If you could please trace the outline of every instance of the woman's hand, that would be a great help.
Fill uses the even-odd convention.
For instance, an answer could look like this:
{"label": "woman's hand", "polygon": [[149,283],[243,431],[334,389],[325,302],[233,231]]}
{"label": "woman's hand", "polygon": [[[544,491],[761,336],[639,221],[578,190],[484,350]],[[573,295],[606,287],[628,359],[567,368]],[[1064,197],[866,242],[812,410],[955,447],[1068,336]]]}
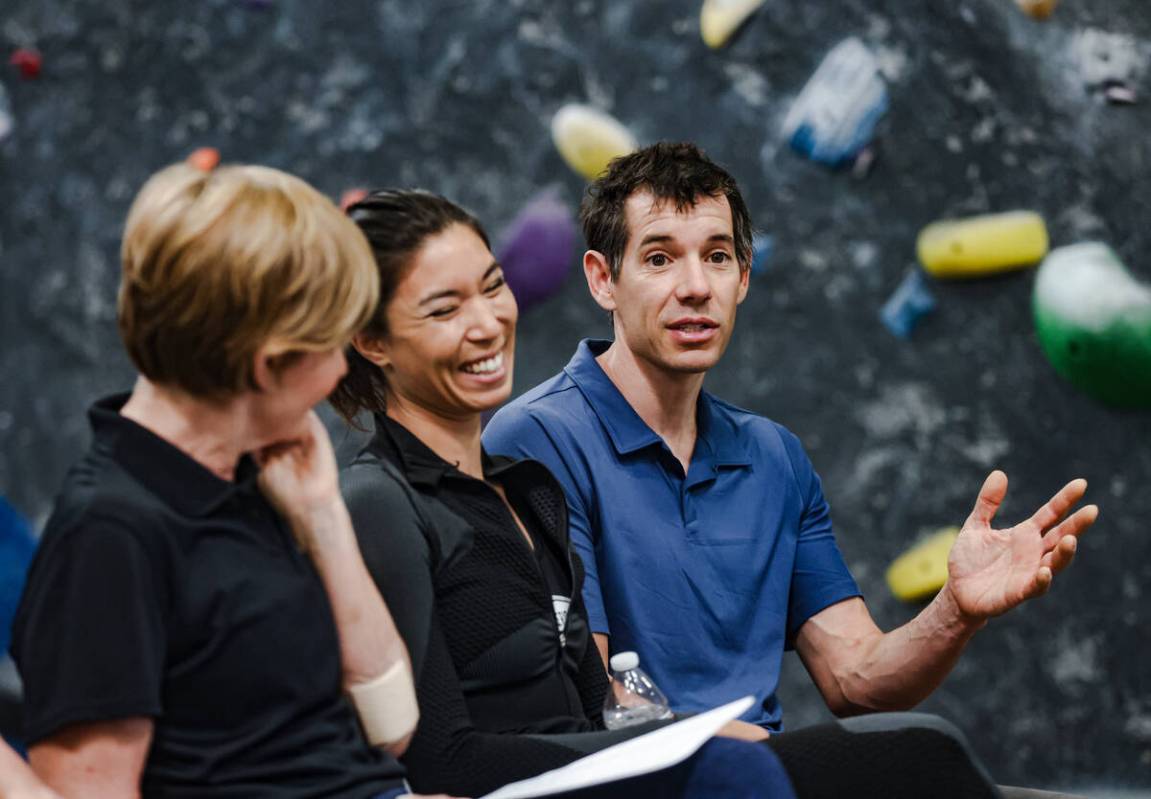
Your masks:
{"label": "woman's hand", "polygon": [[273,444],[253,454],[260,467],[259,484],[261,492],[289,524],[302,549],[311,552],[324,543],[323,539],[330,531],[346,529],[346,525],[333,524],[332,520],[346,514],[339,490],[337,465],[328,434],[317,414],[311,410],[298,437]]}

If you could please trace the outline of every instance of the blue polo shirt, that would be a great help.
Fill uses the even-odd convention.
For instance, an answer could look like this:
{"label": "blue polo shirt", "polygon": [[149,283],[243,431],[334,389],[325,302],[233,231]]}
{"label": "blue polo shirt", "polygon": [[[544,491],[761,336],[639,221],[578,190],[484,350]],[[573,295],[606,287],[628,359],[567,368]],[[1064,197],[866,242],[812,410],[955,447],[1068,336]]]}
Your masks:
{"label": "blue polo shirt", "polygon": [[500,409],[484,431],[484,445],[488,452],[533,458],[549,466],[563,486],[570,506],[571,539],[587,570],[583,592],[592,630],[610,635],[612,651],[637,650],[643,667],[668,696],[676,711],[702,711],[751,693],[759,701],[743,718],[776,731],[782,729],[780,705],[775,695],[784,651],[806,620],[824,608],[860,593],[838,550],[820,481],[797,438],[782,426],[702,392],[697,407],[697,442],[687,474],[661,438],[643,422],[594,359],[611,345],[606,341],[583,341],[564,371]]}

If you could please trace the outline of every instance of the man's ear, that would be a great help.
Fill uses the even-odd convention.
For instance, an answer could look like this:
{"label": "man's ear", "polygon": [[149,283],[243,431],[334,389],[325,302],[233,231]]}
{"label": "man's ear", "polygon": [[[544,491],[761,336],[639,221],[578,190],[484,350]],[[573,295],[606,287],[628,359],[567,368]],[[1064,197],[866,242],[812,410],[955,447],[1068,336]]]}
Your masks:
{"label": "man's ear", "polygon": [[616,303],[614,297],[614,284],[612,280],[610,267],[605,256],[600,252],[593,250],[589,250],[584,253],[583,264],[585,275],[590,292],[593,298],[601,308],[610,312],[616,310]]}
{"label": "man's ear", "polygon": [[749,289],[749,284],[751,272],[750,267],[740,270],[740,283],[737,298],[737,304],[741,304],[746,297]]}
{"label": "man's ear", "polygon": [[352,340],[352,346],[364,358],[382,369],[389,367],[391,362],[389,349],[383,339],[360,332],[355,335]]}

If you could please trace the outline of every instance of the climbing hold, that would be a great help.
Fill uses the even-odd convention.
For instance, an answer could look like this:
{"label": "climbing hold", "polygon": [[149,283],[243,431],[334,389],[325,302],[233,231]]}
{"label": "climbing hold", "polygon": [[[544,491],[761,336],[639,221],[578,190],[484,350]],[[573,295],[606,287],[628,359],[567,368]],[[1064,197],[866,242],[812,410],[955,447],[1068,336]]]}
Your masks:
{"label": "climbing hold", "polygon": [[38,78],[42,70],[42,55],[37,51],[30,48],[19,48],[13,52],[8,62],[17,68],[24,79],[29,80]]}
{"label": "climbing hold", "polygon": [[555,294],[562,287],[572,261],[577,234],[576,224],[572,211],[551,191],[544,191],[532,198],[499,236],[500,243],[497,249],[497,258],[503,269],[504,275],[521,309],[525,310]]}
{"label": "climbing hold", "polygon": [[700,28],[702,39],[709,48],[716,49],[722,47],[739,27],[763,4],[766,0],[704,0],[700,14]]}
{"label": "climbing hold", "polygon": [[881,309],[880,317],[885,326],[896,336],[906,339],[910,337],[913,328],[921,317],[935,310],[937,303],[921,271],[917,269],[911,269]]}
{"label": "climbing hold", "polygon": [[192,152],[187,158],[186,161],[189,165],[197,169],[208,173],[217,167],[220,161],[220,153],[216,148],[210,147],[201,147]]}
{"label": "climbing hold", "polygon": [[753,235],[752,248],[752,261],[750,269],[753,276],[757,276],[764,273],[767,269],[774,251],[774,239],[771,235],[757,233]]}
{"label": "climbing hold", "polygon": [[1052,250],[1038,270],[1033,295],[1033,312],[1040,345],[1057,372],[1086,393],[1108,404],[1125,407],[1151,407],[1151,286],[1138,282],[1108,245],[1096,242],[1086,242]]}
{"label": "climbing hold", "polygon": [[357,187],[347,189],[342,193],[339,204],[341,210],[346,211],[351,206],[363,199],[369,194],[368,190],[364,188]]}
{"label": "climbing hold", "polygon": [[1138,98],[1134,87],[1126,81],[1118,79],[1107,79],[1099,87],[1103,97],[1109,103],[1115,105],[1131,105],[1136,103]]}
{"label": "climbing hold", "polygon": [[918,257],[925,270],[937,278],[971,278],[1029,266],[1043,258],[1048,248],[1048,234],[1043,218],[1036,213],[1024,210],[928,224],[919,234],[917,244]]}
{"label": "climbing hold", "polygon": [[1018,7],[1027,14],[1033,18],[1039,20],[1045,20],[1053,13],[1060,0],[1015,0]]}
{"label": "climbing hold", "polygon": [[832,166],[842,166],[850,163],[873,138],[876,126],[888,106],[887,90],[876,57],[858,38],[850,37],[837,44],[826,56],[794,102],[782,125],[783,135],[792,148],[813,160]]}
{"label": "climbing hold", "polygon": [[926,598],[938,592],[948,579],[948,559],[950,551],[960,531],[959,527],[948,527],[938,531],[907,550],[894,561],[886,572],[886,581],[893,594],[900,600],[913,601]]}
{"label": "climbing hold", "polygon": [[10,643],[11,627],[19,603],[26,577],[36,546],[36,541],[28,521],[0,495],[0,659],[4,656]]}
{"label": "climbing hold", "polygon": [[591,181],[602,173],[612,159],[630,153],[639,146],[631,132],[613,117],[604,112],[589,106],[580,104],[568,104],[559,109],[551,121],[551,132],[554,144],[566,163],[575,171]]}
{"label": "climbing hold", "polygon": [[11,112],[11,108],[6,91],[2,83],[0,85],[0,142],[3,142],[11,132],[14,126],[14,121]]}

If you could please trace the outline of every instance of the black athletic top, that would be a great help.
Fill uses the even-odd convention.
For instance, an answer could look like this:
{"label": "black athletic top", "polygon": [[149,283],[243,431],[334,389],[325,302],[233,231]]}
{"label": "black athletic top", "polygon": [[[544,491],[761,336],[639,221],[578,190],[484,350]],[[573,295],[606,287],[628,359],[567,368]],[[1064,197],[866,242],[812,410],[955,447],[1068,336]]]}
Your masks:
{"label": "black athletic top", "polygon": [[127,396],[97,402],[90,414],[95,438],[90,450],[69,473],[41,541],[15,623],[12,650],[23,680],[26,737],[33,744],[71,724],[145,716],[154,720],[154,735],[141,782],[145,797],[345,797],[363,799],[402,785],[403,768],[393,758],[365,743],[350,705],[343,699],[337,632],[327,596],[310,560],[298,550],[288,529],[257,489],[255,464],[242,460],[234,483],[219,478],[173,445],[118,413]]}
{"label": "black athletic top", "polygon": [[[484,457],[485,482],[469,477],[439,457],[401,425],[378,414],[376,436],[340,477],[367,566],[386,600],[409,650],[415,672],[422,719],[403,759],[415,790],[477,796],[513,781],[564,765],[588,753],[661,725],[651,724],[614,732],[602,731],[602,706],[608,680],[591,636],[580,596],[583,568],[570,546],[563,489],[539,462]],[[497,492],[487,483],[499,483],[534,540],[530,548]]]}

